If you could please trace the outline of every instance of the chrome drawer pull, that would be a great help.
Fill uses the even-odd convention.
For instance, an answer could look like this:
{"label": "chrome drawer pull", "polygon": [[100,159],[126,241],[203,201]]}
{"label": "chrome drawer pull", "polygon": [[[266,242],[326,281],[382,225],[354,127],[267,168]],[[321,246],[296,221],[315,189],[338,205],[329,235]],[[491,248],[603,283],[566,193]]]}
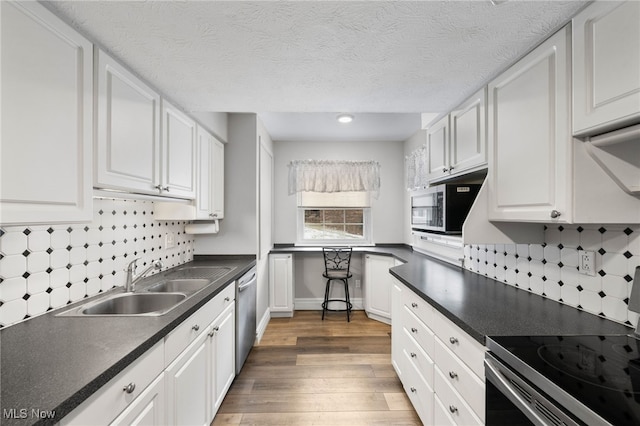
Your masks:
{"label": "chrome drawer pull", "polygon": [[456,407],[452,405],[450,405],[449,408],[449,410],[452,414],[457,412],[458,411],[457,407]]}
{"label": "chrome drawer pull", "polygon": [[227,302],[231,301],[230,300],[230,298],[229,297],[225,297],[224,301]]}
{"label": "chrome drawer pull", "polygon": [[418,331],[416,328],[412,327],[411,329],[412,333],[417,333]]}
{"label": "chrome drawer pull", "polygon": [[455,337],[450,337],[450,339],[449,340],[451,344],[455,344],[459,342],[457,338]]}
{"label": "chrome drawer pull", "polygon": [[452,371],[451,372],[450,370],[449,375],[451,379],[456,379],[458,376],[456,372]]}
{"label": "chrome drawer pull", "polygon": [[416,358],[417,357],[416,353],[412,352],[411,351],[410,355],[412,358]]}
{"label": "chrome drawer pull", "polygon": [[135,389],[136,386],[135,383],[131,382],[131,383],[124,387],[123,390],[125,392],[129,394],[133,393]]}
{"label": "chrome drawer pull", "polygon": [[417,392],[416,388],[412,387],[410,389],[412,393],[416,393]]}
{"label": "chrome drawer pull", "polygon": [[219,326],[217,326],[213,328],[208,334],[209,337],[213,337],[219,330]]}
{"label": "chrome drawer pull", "polygon": [[418,304],[414,302],[410,305],[414,308],[417,308],[418,306]]}
{"label": "chrome drawer pull", "polygon": [[192,325],[192,330],[197,331],[195,332],[199,331],[200,328],[198,324],[197,324],[193,326]]}

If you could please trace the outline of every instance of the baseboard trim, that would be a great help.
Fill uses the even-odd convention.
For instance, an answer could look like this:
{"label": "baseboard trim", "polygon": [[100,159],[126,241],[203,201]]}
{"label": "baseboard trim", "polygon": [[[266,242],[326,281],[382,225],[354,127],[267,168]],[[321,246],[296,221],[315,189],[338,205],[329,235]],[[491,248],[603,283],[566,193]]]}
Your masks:
{"label": "baseboard trim", "polygon": [[[296,298],[294,301],[295,310],[322,310],[322,306],[323,298]],[[354,310],[364,310],[363,300],[362,298],[351,298],[351,302]]]}
{"label": "baseboard trim", "polygon": [[271,317],[270,308],[269,310],[268,306],[264,313],[257,326],[256,335],[256,343],[260,342],[263,336],[267,326]]}

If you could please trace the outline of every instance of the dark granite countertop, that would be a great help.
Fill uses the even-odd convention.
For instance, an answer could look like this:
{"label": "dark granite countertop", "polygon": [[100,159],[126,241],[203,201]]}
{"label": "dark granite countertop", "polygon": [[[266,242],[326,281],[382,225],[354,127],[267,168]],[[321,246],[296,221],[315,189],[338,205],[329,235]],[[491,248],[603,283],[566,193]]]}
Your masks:
{"label": "dark granite countertop", "polygon": [[[171,311],[162,316],[80,317],[55,316],[75,305],[87,303],[88,299],[8,327],[0,332],[0,424],[5,425],[48,424],[56,423],[165,336],[199,308],[255,265],[255,256],[197,256],[195,261],[186,265],[236,267],[231,272],[209,287],[191,297]],[[55,412],[55,419],[39,420],[31,416],[33,409]],[[15,417],[20,417],[20,410],[27,409],[26,419],[9,418],[5,414],[12,409],[17,409]]]}
{"label": "dark granite countertop", "polygon": [[[484,345],[487,336],[527,335],[624,334],[630,333],[631,329],[623,325],[477,274],[412,250],[410,246],[398,245],[378,245],[373,247],[354,247],[354,252],[387,255],[393,256],[406,263],[389,269],[392,274],[440,312],[470,335]],[[271,253],[312,253],[321,251],[321,247],[297,247],[279,245]]]}

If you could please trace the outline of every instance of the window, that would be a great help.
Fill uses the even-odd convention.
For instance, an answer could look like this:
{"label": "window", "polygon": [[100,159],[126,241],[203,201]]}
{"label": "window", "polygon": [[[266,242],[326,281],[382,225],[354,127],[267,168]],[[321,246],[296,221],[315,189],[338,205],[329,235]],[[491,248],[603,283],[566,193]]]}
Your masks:
{"label": "window", "polygon": [[364,192],[317,193],[312,192],[301,192],[298,196],[298,244],[367,244],[371,242],[370,221],[369,194]]}

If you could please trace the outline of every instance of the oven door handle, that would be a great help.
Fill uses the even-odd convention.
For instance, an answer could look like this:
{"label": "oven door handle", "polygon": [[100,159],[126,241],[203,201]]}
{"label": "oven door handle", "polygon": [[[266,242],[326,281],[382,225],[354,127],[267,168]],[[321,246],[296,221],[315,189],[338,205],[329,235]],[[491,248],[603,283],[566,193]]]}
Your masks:
{"label": "oven door handle", "polygon": [[495,361],[486,357],[484,362],[485,366],[486,379],[490,381],[499,391],[513,403],[533,422],[538,425],[546,425],[547,423],[532,409],[530,405],[514,388],[503,376],[499,368],[495,366]]}

